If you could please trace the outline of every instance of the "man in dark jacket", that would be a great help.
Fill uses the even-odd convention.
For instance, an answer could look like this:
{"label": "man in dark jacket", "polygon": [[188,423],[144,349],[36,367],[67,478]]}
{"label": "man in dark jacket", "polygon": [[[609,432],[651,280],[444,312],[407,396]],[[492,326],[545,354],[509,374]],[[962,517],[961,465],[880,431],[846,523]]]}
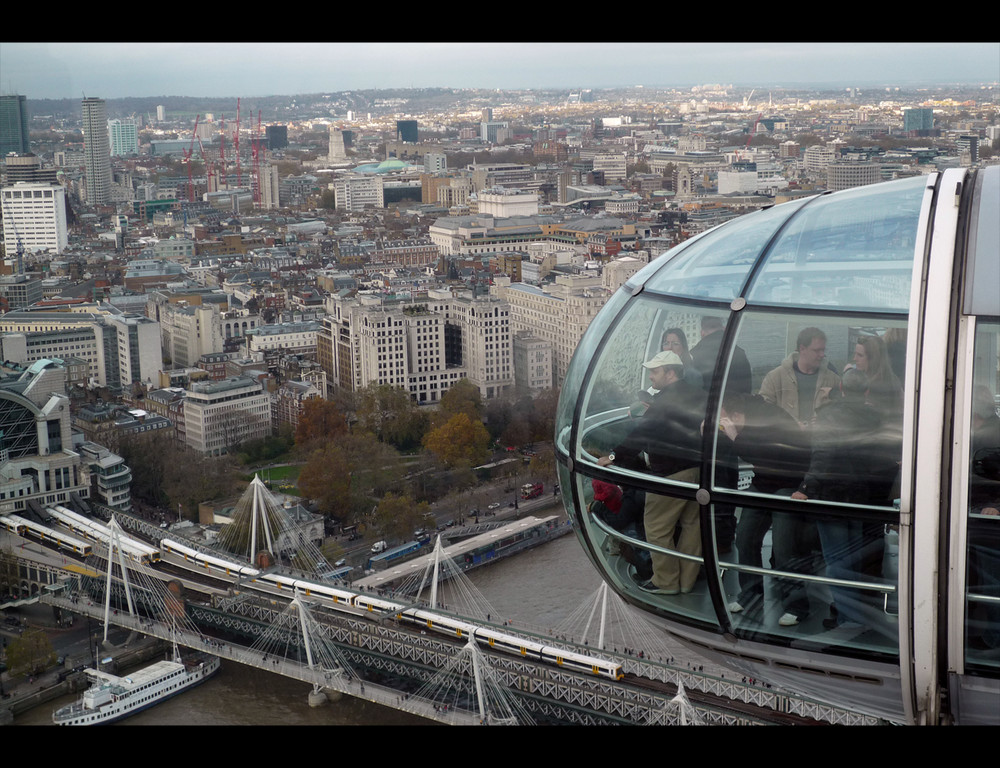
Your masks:
{"label": "man in dark jacket", "polygon": [[[629,435],[613,453],[598,460],[604,466],[613,462],[630,469],[647,472],[679,482],[697,484],[700,475],[701,427],[705,413],[705,392],[683,380],[684,367],[678,355],[665,350],[643,364],[649,372],[651,385],[658,391],[653,397],[647,410]],[[695,501],[646,493],[644,520],[647,541],[660,547],[696,556],[702,555],[699,521],[699,504]],[[639,587],[651,593],[673,595],[692,591],[700,570],[700,563],[653,551],[653,577]]]}
{"label": "man in dark jacket", "polygon": [[[708,389],[720,352],[724,327],[721,318],[709,315],[701,318],[701,341],[690,350],[694,367],[701,373],[704,389]],[[740,346],[734,346],[727,378],[726,395],[750,394],[752,390],[752,377],[751,368],[745,351]]]}
{"label": "man in dark jacket", "polygon": [[[751,490],[761,493],[788,496],[799,487],[810,461],[809,436],[787,412],[759,396],[735,395],[725,399],[723,425],[733,442],[736,454],[754,468]],[[760,568],[762,564],[762,547],[766,532],[772,527],[772,566],[779,571],[813,573],[811,552],[818,543],[815,526],[796,515],[774,512],[764,507],[743,506],[737,528],[736,541],[740,564]],[[809,613],[809,605],[804,583],[781,578],[776,584],[785,611],[778,621],[781,626],[794,626]],[[763,610],[764,587],[763,577],[757,574],[740,572],[739,579],[741,590],[737,598],[729,603],[731,613],[747,611],[759,614]]]}
{"label": "man in dark jacket", "polygon": [[[791,497],[795,499],[817,499],[858,504],[871,504],[877,480],[874,469],[885,464],[880,437],[882,419],[878,411],[865,403],[865,397],[869,384],[866,373],[850,368],[842,378],[842,396],[817,412],[810,467],[798,490]],[[843,581],[864,581],[863,564],[866,548],[881,544],[874,530],[862,520],[826,515],[817,524],[828,576]],[[830,630],[844,623],[866,624],[867,593],[839,585],[831,585],[836,613],[823,623]]]}

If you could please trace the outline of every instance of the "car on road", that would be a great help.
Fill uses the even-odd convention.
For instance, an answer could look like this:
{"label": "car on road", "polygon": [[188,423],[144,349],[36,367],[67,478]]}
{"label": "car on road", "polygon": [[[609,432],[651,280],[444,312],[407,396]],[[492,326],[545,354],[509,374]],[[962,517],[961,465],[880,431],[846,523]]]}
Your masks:
{"label": "car on road", "polygon": [[498,502],[494,502],[490,504],[489,504],[487,509],[492,510],[500,508],[501,504]]}

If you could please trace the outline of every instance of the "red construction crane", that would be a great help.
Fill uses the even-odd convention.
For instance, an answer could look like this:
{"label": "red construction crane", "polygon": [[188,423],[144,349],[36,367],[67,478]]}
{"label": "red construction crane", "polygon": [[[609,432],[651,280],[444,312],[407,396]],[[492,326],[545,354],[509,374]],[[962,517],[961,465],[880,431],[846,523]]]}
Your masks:
{"label": "red construction crane", "polygon": [[237,187],[241,188],[242,184],[241,177],[241,168],[239,142],[240,126],[240,100],[238,97],[237,108],[236,130],[234,132],[234,144],[236,157],[237,175]]}

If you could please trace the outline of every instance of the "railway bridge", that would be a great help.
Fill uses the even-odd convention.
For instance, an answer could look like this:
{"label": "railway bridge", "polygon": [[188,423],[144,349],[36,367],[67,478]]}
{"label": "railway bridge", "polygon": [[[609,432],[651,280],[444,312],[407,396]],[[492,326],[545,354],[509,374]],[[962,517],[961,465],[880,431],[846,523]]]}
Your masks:
{"label": "railway bridge", "polygon": [[[303,645],[331,645],[341,665],[337,670],[261,649],[258,641],[277,625],[288,608],[279,601],[243,595],[204,602],[187,602],[186,610],[192,629],[119,611],[108,616],[112,624],[302,681],[333,694],[347,694],[443,723],[510,722],[516,715],[476,710],[477,686],[471,663],[435,686],[463,652],[476,654],[480,664],[484,661],[477,647],[465,647],[438,636],[418,633],[391,620],[374,621],[362,616],[327,615],[318,610]],[[488,657],[486,689],[502,688],[517,701],[517,722],[567,722],[577,724],[678,724],[689,722],[730,725],[813,720],[846,724],[871,723],[871,719],[759,687],[650,659],[617,654],[628,676],[619,682],[497,653]],[[41,602],[97,619],[105,618],[104,607],[67,590],[51,591],[41,597]],[[464,700],[469,709],[445,704]]]}

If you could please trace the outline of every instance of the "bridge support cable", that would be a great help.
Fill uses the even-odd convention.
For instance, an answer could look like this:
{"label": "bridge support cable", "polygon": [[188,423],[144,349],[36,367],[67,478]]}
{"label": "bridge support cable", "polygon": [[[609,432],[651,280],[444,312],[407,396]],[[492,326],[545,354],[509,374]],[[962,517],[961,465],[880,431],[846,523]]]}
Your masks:
{"label": "bridge support cable", "polygon": [[534,725],[534,718],[514,693],[491,666],[474,641],[472,639],[452,657],[447,664],[413,695],[432,702],[436,712],[475,712],[481,725]]}
{"label": "bridge support cable", "polygon": [[651,712],[646,724],[653,725],[705,725],[706,722],[689,700],[683,685],[678,682],[678,690],[676,695],[672,698],[667,706],[657,712]]}
{"label": "bridge support cable", "polygon": [[351,680],[359,679],[342,654],[323,629],[300,596],[296,595],[256,639],[251,646],[243,651],[241,660],[250,665],[266,668],[270,665],[276,667],[288,662],[305,666],[314,672],[313,694],[318,695],[324,687],[319,680],[332,685],[335,679],[343,684]]}
{"label": "bridge support cable", "polygon": [[465,574],[460,566],[444,553],[441,537],[439,535],[432,555],[419,578],[414,576],[400,584],[395,590],[396,594],[412,595],[418,599],[429,588],[428,603],[430,610],[446,610],[466,618],[489,622],[497,613],[482,594]]}
{"label": "bridge support cable", "polygon": [[111,601],[113,577],[113,566],[116,554],[121,576],[121,581],[125,594],[129,614],[135,615],[135,605],[133,601],[128,569],[125,563],[126,556],[121,547],[121,537],[122,531],[116,519],[113,516],[108,527],[110,534],[105,586],[104,621],[104,642],[107,643],[110,625]]}
{"label": "bridge support cable", "polygon": [[185,613],[181,586],[178,582],[165,580],[165,575],[154,570],[146,560],[136,554],[135,542],[126,535],[113,516],[108,526],[109,534],[106,542],[94,541],[92,554],[87,561],[87,574],[78,575],[80,591],[72,596],[71,601],[77,603],[86,600],[101,606],[104,626],[103,641],[107,644],[111,625],[121,623],[115,616],[121,612],[133,617],[138,629],[169,636],[179,632],[194,637],[203,639],[203,635]]}
{"label": "bridge support cable", "polygon": [[656,628],[641,614],[634,610],[618,596],[612,593],[604,582],[600,587],[587,598],[556,627],[546,630],[557,641],[570,642],[641,659],[650,659],[665,662],[672,658],[674,652],[666,638],[666,634]]}
{"label": "bridge support cable", "polygon": [[224,552],[221,556],[236,554],[250,563],[256,563],[259,552],[267,551],[276,562],[283,562],[296,574],[304,577],[315,578],[329,570],[325,557],[317,546],[309,541],[301,541],[298,533],[299,525],[277,497],[270,492],[260,477],[255,475],[234,507],[231,523],[223,527],[218,537],[219,545]]}

